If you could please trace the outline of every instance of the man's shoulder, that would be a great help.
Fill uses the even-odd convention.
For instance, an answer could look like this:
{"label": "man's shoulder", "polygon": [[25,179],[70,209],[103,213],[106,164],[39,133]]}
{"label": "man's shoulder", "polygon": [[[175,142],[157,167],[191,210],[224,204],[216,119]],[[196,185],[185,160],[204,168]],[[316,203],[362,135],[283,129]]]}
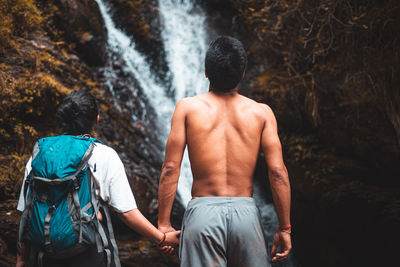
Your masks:
{"label": "man's shoulder", "polygon": [[269,116],[273,115],[273,112],[270,106],[264,103],[262,103],[256,102],[258,107],[260,111],[261,112],[265,115]]}
{"label": "man's shoulder", "polygon": [[180,103],[187,105],[195,103],[200,103],[204,101],[207,97],[208,95],[208,93],[204,93],[202,94],[201,94],[189,97],[182,98],[179,102]]}
{"label": "man's shoulder", "polygon": [[248,106],[248,108],[258,115],[262,116],[263,117],[268,117],[274,114],[273,113],[273,112],[269,105],[265,104],[266,103],[261,103],[254,100],[245,96],[241,95],[242,100],[244,104]]}
{"label": "man's shoulder", "polygon": [[177,108],[184,109],[189,109],[198,107],[200,105],[204,105],[206,101],[207,95],[208,94],[201,94],[199,95],[198,95],[190,97],[186,97],[179,100],[177,104]]}

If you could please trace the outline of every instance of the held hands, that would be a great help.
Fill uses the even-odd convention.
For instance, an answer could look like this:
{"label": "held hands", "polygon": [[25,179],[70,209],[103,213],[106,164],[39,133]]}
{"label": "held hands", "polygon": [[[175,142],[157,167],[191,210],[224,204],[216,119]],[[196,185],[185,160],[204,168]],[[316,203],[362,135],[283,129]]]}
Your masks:
{"label": "held hands", "polygon": [[175,249],[179,244],[179,240],[181,231],[176,231],[173,227],[169,225],[170,226],[160,226],[159,225],[158,230],[166,234],[166,237],[164,242],[162,242],[161,246],[161,250],[164,254],[171,255],[174,253]]}
{"label": "held hands", "polygon": [[170,225],[159,225],[158,228],[158,230],[164,233],[173,232],[177,231]]}
{"label": "held hands", "polygon": [[181,231],[177,231],[173,232],[167,232],[166,235],[166,239],[164,243],[167,246],[178,247],[179,243],[179,239]]}
{"label": "held hands", "polygon": [[[289,232],[283,231],[278,229],[274,237],[273,242],[271,253],[272,257],[273,255],[272,261],[275,262],[283,260],[287,258],[290,251],[292,247],[291,242],[291,237]],[[277,247],[279,247],[281,252],[277,252]]]}

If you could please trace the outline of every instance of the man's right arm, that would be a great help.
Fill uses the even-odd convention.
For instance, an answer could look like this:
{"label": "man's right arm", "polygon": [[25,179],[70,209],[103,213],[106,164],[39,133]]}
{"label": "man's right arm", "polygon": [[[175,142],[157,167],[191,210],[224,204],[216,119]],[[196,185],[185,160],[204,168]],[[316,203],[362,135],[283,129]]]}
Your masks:
{"label": "man's right arm", "polygon": [[180,100],[177,105],[171,121],[171,130],[167,141],[165,153],[165,159],[163,164],[159,183],[158,202],[159,207],[158,220],[158,229],[164,232],[175,230],[171,227],[170,218],[173,202],[175,198],[180,171],[181,164],[184,151],[186,144],[186,106],[187,108],[186,100]]}
{"label": "man's right arm", "polygon": [[[291,199],[290,194],[290,185],[287,170],[283,161],[282,149],[277,130],[277,123],[274,115],[271,109],[266,105],[264,110],[265,114],[264,119],[265,117],[264,127],[261,138],[261,145],[264,153],[267,166],[271,190],[278,218],[280,227],[290,227],[290,203]],[[275,254],[278,245],[282,251],[273,257],[273,261],[281,260],[286,258],[291,249],[291,242],[289,234],[278,230],[274,238],[271,254]]]}

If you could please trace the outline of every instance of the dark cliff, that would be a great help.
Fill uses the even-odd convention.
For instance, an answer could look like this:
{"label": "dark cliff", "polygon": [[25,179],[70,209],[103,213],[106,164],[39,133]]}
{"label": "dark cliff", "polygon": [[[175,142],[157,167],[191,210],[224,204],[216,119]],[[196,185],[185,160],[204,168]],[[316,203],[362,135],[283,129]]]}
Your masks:
{"label": "dark cliff", "polygon": [[284,150],[284,156],[289,172],[292,188],[293,253],[298,263],[303,266],[394,266],[400,226],[399,184],[400,170],[400,127],[399,54],[400,48],[398,40],[400,6],[397,1],[251,1],[231,0],[228,10],[222,1],[207,1],[209,10],[220,10],[220,15],[229,10],[231,33],[241,39],[247,48],[249,61],[245,79],[240,87],[243,92],[258,101],[266,103],[273,109],[278,120],[279,132]]}

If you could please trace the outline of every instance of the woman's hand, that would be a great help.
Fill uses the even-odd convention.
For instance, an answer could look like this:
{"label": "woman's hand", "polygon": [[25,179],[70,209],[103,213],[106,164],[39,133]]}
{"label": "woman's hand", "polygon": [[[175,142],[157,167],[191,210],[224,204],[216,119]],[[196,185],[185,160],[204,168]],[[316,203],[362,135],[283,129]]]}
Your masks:
{"label": "woman's hand", "polygon": [[161,245],[161,250],[164,254],[168,255],[172,255],[174,252],[176,247],[178,247],[179,243],[179,239],[181,231],[177,231],[171,226],[164,227],[160,226],[157,228],[162,232],[166,234],[166,236],[165,240]]}

